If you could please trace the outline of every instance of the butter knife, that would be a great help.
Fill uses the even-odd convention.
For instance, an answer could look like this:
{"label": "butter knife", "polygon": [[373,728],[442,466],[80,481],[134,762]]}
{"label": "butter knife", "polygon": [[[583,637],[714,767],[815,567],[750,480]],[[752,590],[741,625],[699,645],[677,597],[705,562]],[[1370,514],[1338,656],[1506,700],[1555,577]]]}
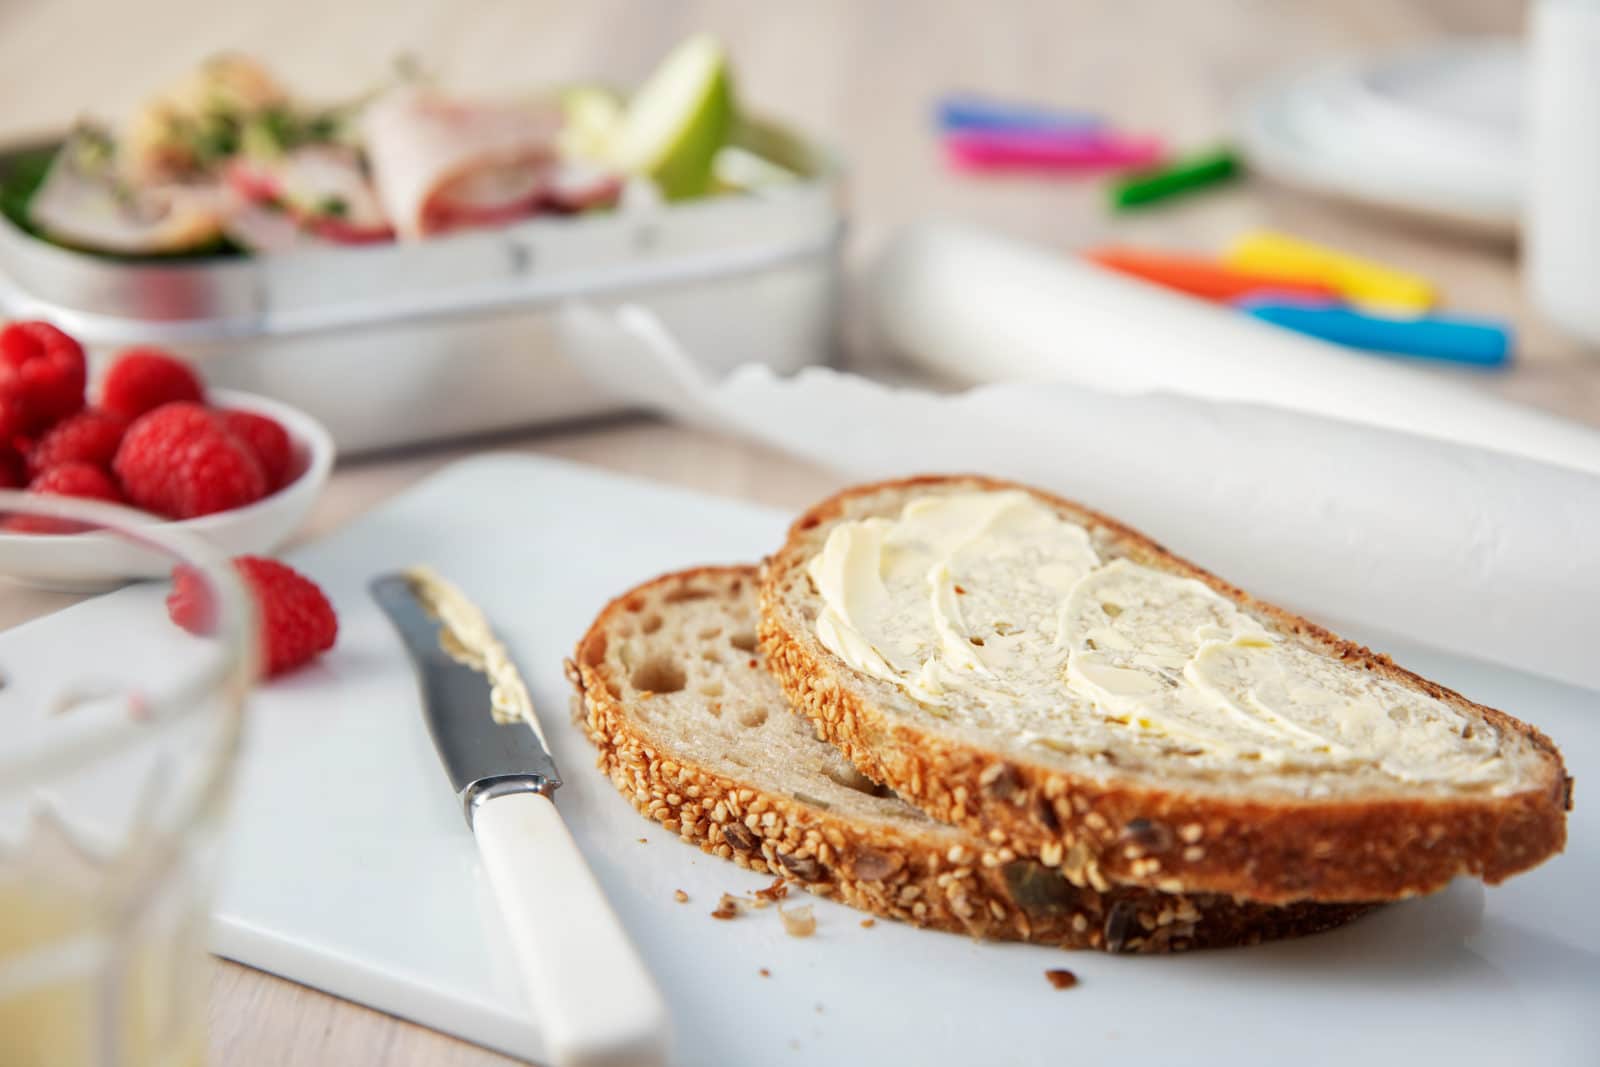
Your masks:
{"label": "butter knife", "polygon": [[552,800],[561,781],[519,675],[480,613],[452,585],[421,569],[383,575],[371,581],[370,591],[404,642],[418,678],[424,717],[447,776],[460,801],[505,924],[538,1029],[546,1044],[549,1060],[558,1067],[664,1064],[668,1041],[668,1015],[658,989],[584,861]]}

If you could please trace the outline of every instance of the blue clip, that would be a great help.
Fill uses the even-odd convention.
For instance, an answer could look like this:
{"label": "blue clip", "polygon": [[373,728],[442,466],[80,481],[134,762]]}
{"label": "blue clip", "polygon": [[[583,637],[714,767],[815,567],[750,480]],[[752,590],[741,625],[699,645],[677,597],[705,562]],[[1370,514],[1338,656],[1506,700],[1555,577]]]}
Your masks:
{"label": "blue clip", "polygon": [[1237,303],[1240,308],[1256,318],[1321,339],[1359,349],[1469,365],[1482,368],[1503,368],[1511,362],[1513,337],[1509,327],[1491,320],[1461,316],[1431,315],[1414,318],[1389,318],[1364,314],[1342,306],[1330,306],[1280,300],[1245,299]]}

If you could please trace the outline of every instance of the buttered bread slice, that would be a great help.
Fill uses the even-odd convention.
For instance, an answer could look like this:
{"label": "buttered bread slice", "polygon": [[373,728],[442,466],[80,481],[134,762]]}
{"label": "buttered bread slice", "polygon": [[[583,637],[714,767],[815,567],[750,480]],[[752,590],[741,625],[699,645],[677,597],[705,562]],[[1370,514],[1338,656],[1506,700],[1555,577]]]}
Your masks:
{"label": "buttered bread slice", "polygon": [[976,477],[932,477],[849,489],[803,514],[765,570],[761,640],[788,698],[863,771],[935,817],[1039,859],[1081,885],[1141,884],[1173,892],[1220,892],[1262,901],[1387,899],[1434,891],[1462,873],[1497,883],[1562,849],[1571,787],[1556,747],[1534,728],[1409,673],[1382,657],[1245,594],[1114,521],[1035,489]]}
{"label": "buttered bread slice", "polygon": [[790,713],[756,646],[756,569],[726,566],[666,575],[625,594],[605,608],[578,646],[574,668],[587,733],[600,751],[600,767],[640,811],[703,849],[757,871],[778,875],[871,913],[948,931],[1067,947],[1150,953],[1251,943],[1324,929],[1359,915],[1370,905],[1310,903],[1273,907],[1204,894],[1168,894],[1137,887],[1097,890],[1072,884],[1058,872],[957,828],[939,824],[861,776],[836,748],[817,738],[808,722]]}

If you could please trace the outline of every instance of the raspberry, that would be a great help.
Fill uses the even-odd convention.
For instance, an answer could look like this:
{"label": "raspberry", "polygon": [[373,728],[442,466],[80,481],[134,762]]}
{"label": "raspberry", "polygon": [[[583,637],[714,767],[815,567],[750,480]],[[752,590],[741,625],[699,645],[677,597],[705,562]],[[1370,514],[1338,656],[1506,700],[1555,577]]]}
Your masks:
{"label": "raspberry", "polygon": [[148,348],[128,349],[112,364],[103,382],[101,406],[131,420],[166,403],[181,401],[200,403],[204,400],[203,386],[195,373],[187,364],[158,349]]}
{"label": "raspberry", "polygon": [[[262,663],[266,676],[276,676],[310,661],[335,644],[339,624],[332,606],[318,585],[281,562],[260,557],[240,556],[231,561],[257,603]],[[208,634],[215,628],[215,610],[205,582],[195,570],[180,566],[173,571],[173,590],[166,601],[172,622],[191,633]]]}
{"label": "raspberry", "polygon": [[[91,464],[82,462],[70,462],[49,468],[29,483],[28,491],[33,493],[120,502],[122,498],[115,484],[105,471]],[[5,521],[5,528],[14,532],[37,533],[69,533],[81,531],[82,525],[68,520],[18,513]]]}
{"label": "raspberry", "polygon": [[266,478],[269,493],[282,487],[286,482],[292,457],[291,441],[288,434],[278,422],[266,416],[252,412],[231,410],[219,412],[225,427],[249,448],[258,461]]}
{"label": "raspberry", "polygon": [[13,322],[0,331],[0,397],[8,402],[12,418],[20,419],[26,432],[39,432],[83,407],[86,370],[83,350],[77,341],[48,323],[36,321]]}
{"label": "raspberry", "polygon": [[0,394],[0,449],[16,449],[20,447],[20,442],[28,436],[28,420],[20,403],[10,397]]}
{"label": "raspberry", "polygon": [[0,444],[0,489],[19,489],[24,487],[26,483],[24,460],[21,455],[3,444]]}
{"label": "raspberry", "polygon": [[259,463],[244,444],[227,431],[216,414],[196,404],[180,402],[162,406],[136,419],[123,437],[112,466],[129,500],[138,507],[173,518],[185,519],[245,506],[263,497],[268,489]]}
{"label": "raspberry", "polygon": [[55,425],[40,438],[27,457],[29,471],[35,474],[67,462],[85,462],[108,471],[128,425],[127,420],[116,414],[95,409],[89,409],[69,417]]}

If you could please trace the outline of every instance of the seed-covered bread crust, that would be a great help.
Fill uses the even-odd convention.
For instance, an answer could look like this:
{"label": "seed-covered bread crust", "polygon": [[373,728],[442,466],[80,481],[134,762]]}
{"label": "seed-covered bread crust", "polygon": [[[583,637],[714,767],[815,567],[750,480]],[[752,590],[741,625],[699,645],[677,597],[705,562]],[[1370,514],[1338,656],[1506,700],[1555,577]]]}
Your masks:
{"label": "seed-covered bread crust", "polygon": [[[1495,883],[1544,861],[1564,847],[1572,784],[1555,746],[1536,729],[1502,712],[1478,705],[1292,613],[1257,600],[1120,523],[1064,499],[1023,486],[979,476],[926,476],[856,487],[823,501],[795,520],[785,545],[763,567],[760,643],[789,700],[862,771],[934,817],[1038,859],[1079,885],[1142,885],[1170,892],[1217,892],[1268,903],[1394,899],[1438,890],[1459,874]],[[895,517],[906,502],[927,492],[1024,489],[1068,520],[1084,525],[1106,553],[1200,581],[1282,636],[1477,715],[1516,741],[1535,768],[1529,787],[1508,795],[1470,793],[1305,799],[1252,792],[1244,777],[1234,789],[1198,789],[1107,773],[1094,776],[1065,772],[1050,759],[916,713],[890,686],[854,671],[818,641],[813,625],[820,603],[805,568],[837,522],[875,515]]]}
{"label": "seed-covered bread crust", "polygon": [[[839,788],[835,767],[849,766],[798,717],[789,713],[760,653],[747,648],[756,625],[758,576],[752,567],[707,567],[664,576],[618,597],[604,609],[579,644],[569,673],[580,694],[583,725],[599,751],[598,766],[639,811],[703,850],[758,872],[776,875],[872,914],[972,936],[1120,952],[1152,953],[1247,944],[1325,930],[1369,910],[1369,904],[1300,904],[1276,908],[1216,895],[1168,894],[1143,888],[1073,885],[1061,873],[959,829],[937,823],[894,798]],[[728,724],[736,718],[751,723],[749,737]]]}

